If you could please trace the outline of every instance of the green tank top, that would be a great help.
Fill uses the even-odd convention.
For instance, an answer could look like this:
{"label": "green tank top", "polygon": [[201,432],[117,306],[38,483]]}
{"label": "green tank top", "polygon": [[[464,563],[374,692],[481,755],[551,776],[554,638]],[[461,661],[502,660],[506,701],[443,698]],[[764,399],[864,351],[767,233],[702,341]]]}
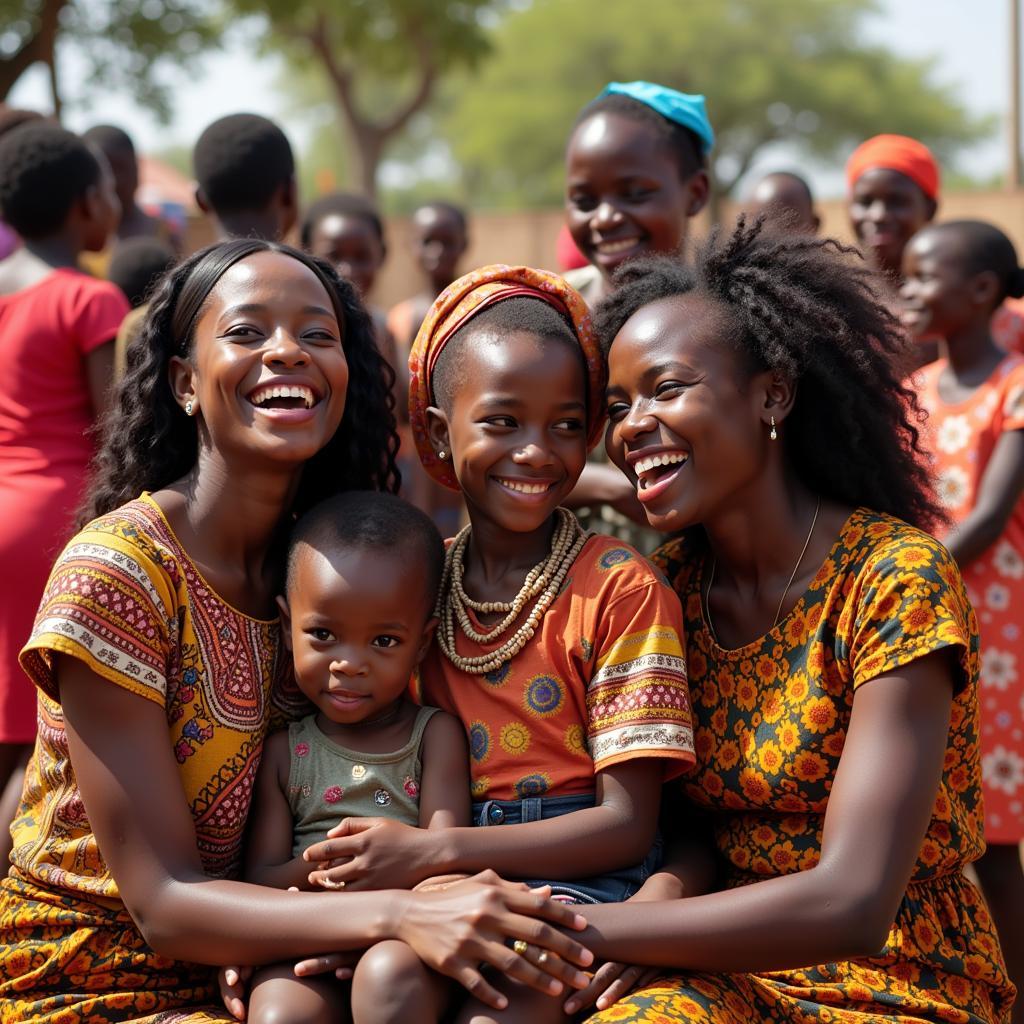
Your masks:
{"label": "green tank top", "polygon": [[421,775],[420,747],[427,722],[436,712],[437,708],[419,708],[409,740],[398,752],[376,754],[354,751],[341,746],[324,735],[315,724],[315,716],[311,715],[289,726],[290,769],[288,783],[288,799],[293,818],[293,856],[297,857],[309,846],[326,838],[327,831],[347,817],[387,817],[415,826],[419,824],[419,787]]}

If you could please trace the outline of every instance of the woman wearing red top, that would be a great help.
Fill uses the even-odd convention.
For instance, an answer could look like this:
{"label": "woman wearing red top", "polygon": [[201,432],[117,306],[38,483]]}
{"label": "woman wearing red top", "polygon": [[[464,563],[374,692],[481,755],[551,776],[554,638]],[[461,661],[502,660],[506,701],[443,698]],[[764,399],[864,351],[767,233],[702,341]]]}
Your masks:
{"label": "woman wearing red top", "polygon": [[0,576],[6,583],[0,590],[0,807],[0,852],[6,860],[6,825],[13,815],[20,765],[35,734],[35,693],[17,664],[17,653],[31,632],[32,622],[52,561],[69,534],[93,448],[89,429],[102,409],[112,367],[113,339],[129,305],[117,286],[92,279],[75,268],[80,252],[100,250],[117,221],[118,207],[109,170],[77,136],[48,123],[31,123],[8,133],[0,142],[0,217],[20,234],[25,245],[0,263],[0,508]]}

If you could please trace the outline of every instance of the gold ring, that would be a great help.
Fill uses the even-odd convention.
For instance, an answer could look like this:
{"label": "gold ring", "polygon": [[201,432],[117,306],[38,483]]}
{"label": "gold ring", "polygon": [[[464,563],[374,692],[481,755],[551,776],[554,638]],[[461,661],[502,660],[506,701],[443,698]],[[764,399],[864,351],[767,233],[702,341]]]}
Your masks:
{"label": "gold ring", "polygon": [[520,956],[525,956],[529,947],[527,942],[521,939],[517,939],[512,946],[513,950]]}
{"label": "gold ring", "polygon": [[322,883],[322,887],[332,890],[340,890],[344,888],[346,884],[344,880],[338,881],[336,882],[328,878],[325,878]]}
{"label": "gold ring", "polygon": [[547,951],[541,951],[538,956],[537,962],[540,966],[544,964],[549,960],[549,955]]}

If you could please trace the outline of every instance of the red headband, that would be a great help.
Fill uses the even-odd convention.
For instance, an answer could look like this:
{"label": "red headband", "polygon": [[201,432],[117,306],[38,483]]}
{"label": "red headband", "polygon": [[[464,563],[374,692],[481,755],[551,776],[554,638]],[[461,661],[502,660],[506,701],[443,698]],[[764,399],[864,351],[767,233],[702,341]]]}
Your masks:
{"label": "red headband", "polygon": [[852,189],[857,180],[867,171],[880,168],[899,172],[914,181],[929,199],[937,200],[940,182],[940,171],[934,156],[926,146],[917,140],[902,135],[882,134],[869,139],[856,148],[847,162],[846,171],[848,187]]}

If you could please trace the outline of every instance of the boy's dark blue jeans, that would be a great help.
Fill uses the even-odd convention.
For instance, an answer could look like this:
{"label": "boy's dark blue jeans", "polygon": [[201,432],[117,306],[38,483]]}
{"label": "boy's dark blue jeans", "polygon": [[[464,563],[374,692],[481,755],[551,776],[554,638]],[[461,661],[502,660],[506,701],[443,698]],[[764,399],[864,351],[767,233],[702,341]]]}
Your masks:
{"label": "boy's dark blue jeans", "polygon": [[[662,840],[659,832],[651,849],[640,864],[595,877],[569,881],[560,881],[529,878],[519,879],[532,887],[551,885],[554,896],[570,902],[595,904],[624,901],[636,893],[646,879],[661,866]],[[548,819],[595,806],[595,795],[591,793],[556,797],[530,797],[518,800],[489,800],[473,803],[472,813],[474,826],[489,827]]]}

